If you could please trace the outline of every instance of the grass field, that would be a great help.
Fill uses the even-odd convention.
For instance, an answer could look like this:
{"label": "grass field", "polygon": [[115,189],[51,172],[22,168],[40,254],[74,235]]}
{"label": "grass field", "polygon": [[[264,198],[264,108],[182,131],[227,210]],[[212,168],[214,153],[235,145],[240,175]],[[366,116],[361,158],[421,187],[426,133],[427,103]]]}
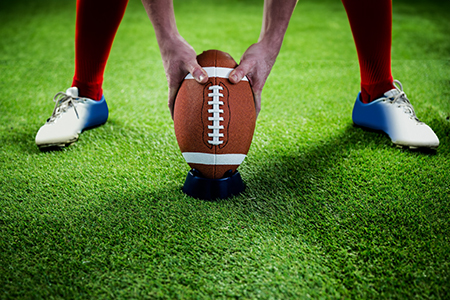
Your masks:
{"label": "grass field", "polygon": [[[354,45],[345,12],[340,1],[300,1],[293,16],[280,54],[263,92],[263,105],[249,154],[240,171],[247,185],[244,194],[227,200],[209,202],[193,199],[182,194],[181,187],[189,169],[179,151],[166,103],[167,86],[153,29],[139,0],[131,0],[115,41],[105,75],[104,90],[110,109],[110,118],[104,126],[85,132],[77,143],[61,151],[40,152],[34,142],[35,133],[53,111],[53,94],[68,88],[73,77],[75,0],[0,1],[0,299],[143,299],[147,298],[330,299],[450,299],[450,2],[394,0],[392,65],[394,77],[401,81],[420,118],[434,129],[442,143],[436,152],[420,152],[397,149],[384,134],[365,131],[352,125],[351,110],[359,88],[359,69]],[[228,52],[238,60],[247,47],[258,39],[261,23],[262,1],[174,1],[179,31],[196,50],[218,49]]]}

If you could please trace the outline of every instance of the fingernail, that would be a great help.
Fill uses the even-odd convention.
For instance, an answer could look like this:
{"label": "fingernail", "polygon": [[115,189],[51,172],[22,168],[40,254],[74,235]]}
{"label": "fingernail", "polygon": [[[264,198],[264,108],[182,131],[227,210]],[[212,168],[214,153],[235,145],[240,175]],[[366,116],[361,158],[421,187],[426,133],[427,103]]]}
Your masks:
{"label": "fingernail", "polygon": [[206,76],[202,71],[198,70],[194,72],[195,74],[193,75],[195,79],[199,82],[203,82],[205,80]]}

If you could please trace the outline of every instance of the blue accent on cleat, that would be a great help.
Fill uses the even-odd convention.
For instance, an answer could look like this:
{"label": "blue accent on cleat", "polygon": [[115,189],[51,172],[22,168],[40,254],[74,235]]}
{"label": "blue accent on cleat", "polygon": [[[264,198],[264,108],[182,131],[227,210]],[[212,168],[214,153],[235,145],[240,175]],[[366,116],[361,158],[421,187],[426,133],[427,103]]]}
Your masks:
{"label": "blue accent on cleat", "polygon": [[82,130],[84,130],[90,128],[96,127],[103,124],[107,121],[109,114],[109,112],[107,104],[104,96],[102,96],[101,100],[97,101],[90,101],[89,104],[89,108],[86,116],[85,123]]}
{"label": "blue accent on cleat", "polygon": [[379,99],[366,104],[361,101],[361,91],[358,95],[353,108],[352,116],[353,122],[357,125],[375,130],[379,130],[383,131],[389,135],[389,121],[387,116],[386,107],[380,104],[383,100]]}

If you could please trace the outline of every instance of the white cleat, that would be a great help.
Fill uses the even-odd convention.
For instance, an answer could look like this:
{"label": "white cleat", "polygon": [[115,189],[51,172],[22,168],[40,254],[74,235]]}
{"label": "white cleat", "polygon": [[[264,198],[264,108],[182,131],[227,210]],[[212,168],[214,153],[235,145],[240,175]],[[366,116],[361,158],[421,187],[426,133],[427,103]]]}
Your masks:
{"label": "white cleat", "polygon": [[403,87],[399,81],[395,80],[393,84],[397,87],[385,93],[384,96],[367,104],[361,102],[361,94],[359,93],[354,106],[352,116],[353,122],[359,126],[371,129],[384,131],[391,139],[396,146],[403,147],[409,147],[410,149],[425,148],[436,149],[439,145],[439,140],[435,133],[429,126],[418,119],[410,102],[403,91]]}
{"label": "white cleat", "polygon": [[65,147],[77,141],[80,134],[83,130],[101,125],[107,121],[108,115],[108,109],[104,96],[99,102],[88,98],[78,97],[78,87],[72,87],[67,89],[66,93],[60,92],[55,95],[53,100],[56,102],[54,110],[51,117],[47,121],[38,131],[35,140],[37,146],[42,149],[49,147]]}

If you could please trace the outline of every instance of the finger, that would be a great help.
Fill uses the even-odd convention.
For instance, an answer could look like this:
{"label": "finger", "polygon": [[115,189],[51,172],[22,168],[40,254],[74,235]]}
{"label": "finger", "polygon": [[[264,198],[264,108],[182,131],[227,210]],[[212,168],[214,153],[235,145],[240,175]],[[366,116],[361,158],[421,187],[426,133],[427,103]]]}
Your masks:
{"label": "finger", "polygon": [[257,118],[261,110],[261,97],[260,95],[257,99],[255,96],[255,102],[256,114],[256,118]]}
{"label": "finger", "polygon": [[170,87],[169,88],[168,106],[171,114],[172,120],[174,117],[174,110],[175,98],[177,94],[178,90],[178,88]]}
{"label": "finger", "polygon": [[194,79],[198,82],[202,84],[206,83],[208,80],[208,75],[206,71],[202,68],[199,66],[190,74],[193,74]]}
{"label": "finger", "polygon": [[187,71],[192,74],[192,75],[196,81],[202,84],[206,83],[208,80],[208,75],[206,71],[198,64],[196,60],[194,60],[187,64]]}
{"label": "finger", "polygon": [[258,117],[259,113],[261,110],[261,91],[257,91],[253,90],[254,96],[255,106],[256,114],[256,118]]}
{"label": "finger", "polygon": [[229,81],[234,84],[235,84],[241,81],[243,77],[247,75],[253,67],[254,65],[253,63],[243,60],[239,66],[237,67],[230,73],[229,77]]}

